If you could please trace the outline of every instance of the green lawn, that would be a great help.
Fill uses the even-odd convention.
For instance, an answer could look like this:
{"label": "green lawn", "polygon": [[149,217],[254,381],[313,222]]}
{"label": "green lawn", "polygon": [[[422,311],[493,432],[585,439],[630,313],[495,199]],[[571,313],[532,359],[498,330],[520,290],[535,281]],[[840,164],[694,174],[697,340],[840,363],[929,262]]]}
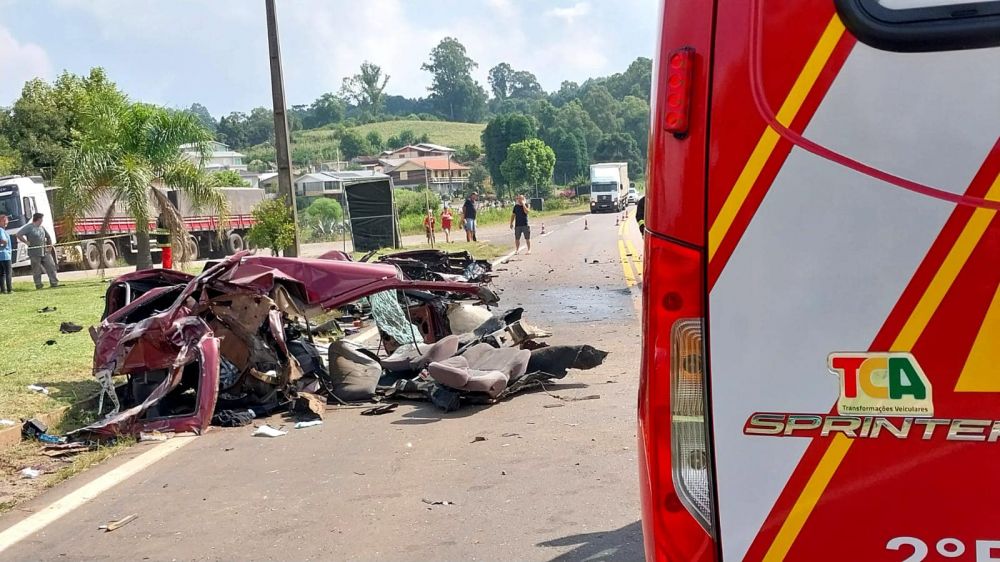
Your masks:
{"label": "green lawn", "polygon": [[486,124],[476,123],[466,123],[438,121],[401,120],[399,121],[389,121],[366,124],[353,128],[363,136],[374,130],[378,132],[384,140],[397,135],[402,131],[408,129],[413,131],[417,137],[425,133],[429,136],[432,143],[446,146],[457,149],[467,144],[481,145],[481,134]]}
{"label": "green lawn", "polygon": [[[48,411],[86,398],[96,393],[99,387],[90,374],[94,347],[87,328],[98,323],[104,308],[104,294],[108,285],[100,279],[74,282],[64,282],[60,287],[35,290],[31,283],[14,283],[14,294],[0,296],[0,308],[3,312],[3,328],[0,332],[0,419],[15,420]],[[72,322],[83,327],[82,331],[71,334],[59,333],[60,322]],[[49,396],[26,389],[31,383],[49,388]],[[38,313],[45,306],[56,308],[54,312]],[[55,340],[53,345],[46,345],[47,340]]]}

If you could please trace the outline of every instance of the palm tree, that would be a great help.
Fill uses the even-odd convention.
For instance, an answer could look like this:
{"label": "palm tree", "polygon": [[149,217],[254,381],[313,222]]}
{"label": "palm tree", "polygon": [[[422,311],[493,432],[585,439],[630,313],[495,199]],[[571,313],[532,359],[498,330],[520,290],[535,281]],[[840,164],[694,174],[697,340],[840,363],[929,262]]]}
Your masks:
{"label": "palm tree", "polygon": [[203,161],[211,135],[193,115],[182,112],[172,112],[156,106],[119,99],[94,99],[85,110],[80,131],[60,166],[59,181],[63,187],[59,192],[67,232],[72,232],[75,221],[110,200],[105,210],[105,230],[118,204],[134,219],[136,225],[137,269],[151,269],[149,220],[156,218],[171,232],[175,246],[184,247],[187,235],[181,215],[168,199],[163,187],[184,191],[195,207],[210,209],[219,215],[221,224],[227,210],[227,200],[206,175],[201,166],[182,155],[180,145],[194,143],[199,147]]}

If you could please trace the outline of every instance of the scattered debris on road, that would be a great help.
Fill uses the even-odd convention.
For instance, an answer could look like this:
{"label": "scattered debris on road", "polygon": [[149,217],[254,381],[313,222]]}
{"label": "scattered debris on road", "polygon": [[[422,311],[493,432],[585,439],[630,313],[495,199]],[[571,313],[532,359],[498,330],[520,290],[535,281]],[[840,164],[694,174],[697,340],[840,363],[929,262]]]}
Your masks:
{"label": "scattered debris on road", "polygon": [[30,467],[26,467],[19,472],[20,476],[24,479],[35,479],[42,475],[42,471]]}
{"label": "scattered debris on road", "polygon": [[138,514],[132,514],[117,520],[112,520],[105,524],[99,526],[98,528],[107,532],[112,532],[130,523],[138,518]]}
{"label": "scattered debris on road", "polygon": [[382,415],[394,411],[398,407],[399,403],[386,403],[370,408],[361,411],[361,415],[369,416]]}
{"label": "scattered debris on road", "polygon": [[432,500],[424,498],[422,502],[429,505],[443,505],[441,506],[458,505],[453,502],[446,500]]}
{"label": "scattered debris on road", "polygon": [[301,421],[294,424],[294,429],[302,429],[316,426],[324,424],[322,420],[317,419],[315,420],[305,421]]}
{"label": "scattered debris on road", "polygon": [[483,442],[487,440],[487,438],[483,436],[475,436],[472,442],[473,443],[479,442]]}
{"label": "scattered debris on road", "polygon": [[36,312],[41,313],[46,313],[53,312],[57,310],[57,307],[54,307],[46,306]]}
{"label": "scattered debris on road", "polygon": [[270,438],[283,436],[287,434],[287,431],[277,429],[265,424],[256,428],[256,429],[251,436],[272,437]]}

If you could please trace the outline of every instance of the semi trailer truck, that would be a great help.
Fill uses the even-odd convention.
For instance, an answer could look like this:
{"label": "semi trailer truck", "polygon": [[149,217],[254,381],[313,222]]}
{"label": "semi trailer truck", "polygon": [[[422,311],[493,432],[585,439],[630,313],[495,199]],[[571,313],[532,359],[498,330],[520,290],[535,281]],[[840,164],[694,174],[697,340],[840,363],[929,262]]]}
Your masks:
{"label": "semi trailer truck", "polygon": [[[55,243],[54,261],[61,266],[73,263],[88,269],[116,266],[120,258],[129,263],[136,263],[135,220],[118,207],[111,213],[106,229],[102,230],[111,201],[107,198],[100,199],[89,212],[76,220],[72,232],[66,231],[56,202],[58,187],[46,187],[39,176],[0,176],[0,212],[9,216],[8,232],[12,235],[12,268],[29,266],[27,248],[16,240],[16,234],[37,212],[44,215],[42,225]],[[206,209],[197,209],[182,191],[164,189],[168,199],[180,211],[189,237],[182,247],[188,260],[227,255],[245,249],[245,235],[253,223],[252,208],[265,198],[264,190],[255,188],[225,187],[221,189],[229,202],[229,211],[220,230],[219,218]],[[150,232],[156,228],[156,213],[151,210]],[[153,247],[154,261],[160,249]]]}

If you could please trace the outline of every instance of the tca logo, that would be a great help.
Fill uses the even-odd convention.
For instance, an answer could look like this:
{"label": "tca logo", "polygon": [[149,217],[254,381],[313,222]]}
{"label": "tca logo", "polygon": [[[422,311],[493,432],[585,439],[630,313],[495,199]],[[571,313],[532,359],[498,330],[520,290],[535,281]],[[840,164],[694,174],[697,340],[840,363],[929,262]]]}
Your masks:
{"label": "tca logo", "polygon": [[885,415],[908,416],[933,416],[932,385],[912,354],[903,352],[874,352],[870,353],[831,353],[828,358],[828,365],[831,372],[841,379],[841,394],[838,404],[838,414],[843,415]]}

